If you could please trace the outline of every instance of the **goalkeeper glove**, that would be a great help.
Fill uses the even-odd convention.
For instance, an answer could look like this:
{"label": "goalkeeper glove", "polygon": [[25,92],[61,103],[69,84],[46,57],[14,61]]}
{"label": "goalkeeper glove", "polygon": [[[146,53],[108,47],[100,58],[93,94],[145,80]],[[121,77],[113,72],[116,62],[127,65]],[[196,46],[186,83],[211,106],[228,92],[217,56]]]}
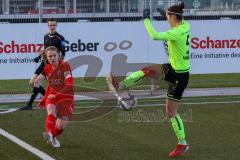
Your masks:
{"label": "goalkeeper glove", "polygon": [[150,19],[150,9],[144,9],[143,14],[143,19],[147,19],[146,18]]}

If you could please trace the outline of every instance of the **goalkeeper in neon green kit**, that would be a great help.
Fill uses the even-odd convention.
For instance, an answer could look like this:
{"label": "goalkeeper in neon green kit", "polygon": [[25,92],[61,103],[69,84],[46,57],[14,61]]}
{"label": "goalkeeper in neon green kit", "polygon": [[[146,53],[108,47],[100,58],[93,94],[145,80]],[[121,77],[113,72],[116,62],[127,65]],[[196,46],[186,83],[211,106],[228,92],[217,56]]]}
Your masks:
{"label": "goalkeeper in neon green kit", "polygon": [[183,92],[187,86],[189,78],[190,61],[189,58],[189,42],[188,42],[190,31],[190,27],[189,23],[183,20],[183,11],[184,5],[182,2],[181,4],[172,6],[167,9],[166,13],[164,13],[170,25],[170,29],[165,32],[157,32],[153,27],[150,20],[150,13],[149,9],[145,9],[143,13],[144,24],[149,35],[153,40],[158,40],[167,41],[169,54],[170,64],[157,64],[151,65],[133,73],[129,76],[119,83],[116,81],[111,73],[107,75],[107,81],[110,90],[114,91],[118,91],[124,89],[129,88],[137,84],[141,80],[145,77],[159,78],[163,78],[164,80],[169,82],[169,86],[168,91],[166,102],[166,112],[170,119],[172,124],[173,129],[178,139],[178,143],[175,149],[171,152],[169,154],[170,157],[174,157],[178,156],[187,151],[189,147],[185,139],[185,134],[183,121],[177,112],[177,109],[180,104]]}

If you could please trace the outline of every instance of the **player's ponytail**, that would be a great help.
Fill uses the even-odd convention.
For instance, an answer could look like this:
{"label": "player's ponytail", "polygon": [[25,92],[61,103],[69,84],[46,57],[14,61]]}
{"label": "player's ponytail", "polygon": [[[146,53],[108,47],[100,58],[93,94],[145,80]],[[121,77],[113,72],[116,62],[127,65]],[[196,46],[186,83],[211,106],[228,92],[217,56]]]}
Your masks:
{"label": "player's ponytail", "polygon": [[183,14],[183,10],[185,7],[185,6],[183,2],[178,5],[181,9]]}
{"label": "player's ponytail", "polygon": [[181,21],[183,17],[183,10],[185,7],[184,3],[180,3],[179,5],[174,5],[169,7],[167,11],[168,14],[171,15],[175,15],[178,21]]}

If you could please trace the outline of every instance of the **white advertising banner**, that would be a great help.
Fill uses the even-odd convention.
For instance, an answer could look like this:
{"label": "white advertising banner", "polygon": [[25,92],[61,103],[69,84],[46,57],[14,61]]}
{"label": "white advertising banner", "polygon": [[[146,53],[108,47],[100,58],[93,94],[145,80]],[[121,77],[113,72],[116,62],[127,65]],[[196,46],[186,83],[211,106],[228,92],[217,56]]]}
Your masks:
{"label": "white advertising banner", "polygon": [[[144,27],[143,22],[98,22],[94,23],[59,23],[57,29],[60,34],[62,34],[69,43],[65,43],[66,57],[74,68],[74,77],[93,76],[105,76],[109,71],[119,76],[135,70],[152,63],[168,63],[168,57],[164,48],[163,42],[159,41],[154,41],[150,39]],[[240,38],[238,34],[238,27],[240,24],[239,20],[208,20],[204,21],[190,21],[191,26],[190,51],[190,55],[192,67],[191,74],[217,73],[240,73],[240,67],[237,67],[240,61]],[[29,79],[33,74],[37,66],[33,59],[43,48],[43,40],[44,34],[48,31],[47,24],[1,24],[0,37],[0,79]],[[153,23],[157,30],[164,31],[168,29],[168,23],[163,21]]]}
{"label": "white advertising banner", "polygon": [[191,59],[192,68],[191,72],[194,73],[240,73],[240,67],[237,66],[240,64],[240,38],[238,26],[240,25],[240,20],[215,20],[213,21],[208,20],[204,21],[191,21],[192,29],[190,57]]}

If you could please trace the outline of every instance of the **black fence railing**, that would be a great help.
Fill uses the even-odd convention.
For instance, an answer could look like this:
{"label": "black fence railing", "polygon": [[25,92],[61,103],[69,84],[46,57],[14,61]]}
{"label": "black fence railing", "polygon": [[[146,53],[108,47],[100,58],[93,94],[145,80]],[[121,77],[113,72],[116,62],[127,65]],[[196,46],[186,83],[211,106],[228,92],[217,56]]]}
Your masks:
{"label": "black fence railing", "polygon": [[152,18],[159,20],[164,19],[156,12],[156,8],[161,8],[165,9],[174,4],[181,2],[185,2],[185,17],[188,19],[197,19],[195,20],[204,19],[240,19],[240,0],[0,0],[0,22],[13,23],[34,23],[45,22],[48,18],[53,17],[63,22],[95,21],[137,21],[141,20],[143,8],[151,8]]}

